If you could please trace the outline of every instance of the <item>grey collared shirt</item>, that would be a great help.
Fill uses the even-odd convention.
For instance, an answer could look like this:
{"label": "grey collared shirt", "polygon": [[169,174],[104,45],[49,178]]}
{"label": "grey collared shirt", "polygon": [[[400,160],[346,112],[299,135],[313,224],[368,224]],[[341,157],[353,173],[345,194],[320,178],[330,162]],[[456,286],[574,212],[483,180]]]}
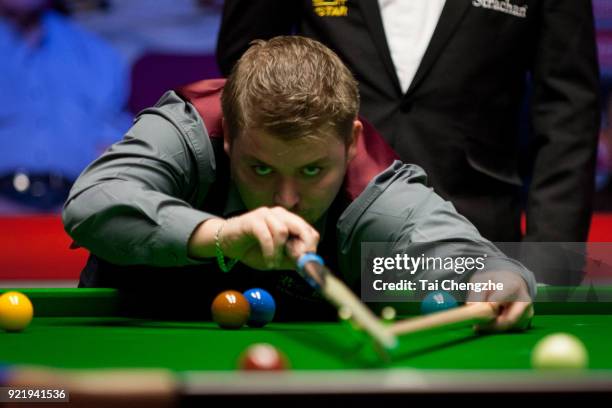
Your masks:
{"label": "grey collared shirt", "polygon": [[[124,138],[110,148],[84,171],[73,186],[63,212],[64,226],[75,242],[106,261],[120,265],[147,265],[163,267],[187,266],[212,261],[189,258],[188,241],[195,228],[206,219],[244,210],[244,205],[235,188],[230,187],[223,214],[213,214],[201,210],[208,191],[216,179],[217,166],[212,145],[204,124],[193,106],[172,92],[167,92],[155,106],[142,112]],[[536,286],[533,274],[519,263],[507,257],[479,234],[475,227],[456,211],[452,204],[444,200],[426,185],[426,176],[422,168],[397,161],[370,182],[362,194],[345,209],[337,223],[339,273],[351,287],[359,287],[361,242],[390,242],[395,251],[409,251],[414,244],[437,242],[474,242],[479,251],[486,251],[494,267],[519,273],[527,283],[533,298]],[[427,277],[437,279],[446,277],[443,270]],[[449,256],[468,255],[448,253]]]}

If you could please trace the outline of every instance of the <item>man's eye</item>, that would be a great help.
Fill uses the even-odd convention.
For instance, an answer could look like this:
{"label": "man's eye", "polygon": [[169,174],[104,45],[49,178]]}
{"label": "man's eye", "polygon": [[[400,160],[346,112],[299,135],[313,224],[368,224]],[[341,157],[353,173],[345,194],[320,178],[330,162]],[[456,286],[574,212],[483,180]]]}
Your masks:
{"label": "man's eye", "polygon": [[321,172],[321,168],[316,166],[308,166],[304,168],[303,169],[302,171],[305,176],[312,177],[317,175]]}
{"label": "man's eye", "polygon": [[270,174],[272,171],[272,170],[269,166],[257,165],[255,166],[253,166],[254,171],[257,175],[261,176],[265,176]]}

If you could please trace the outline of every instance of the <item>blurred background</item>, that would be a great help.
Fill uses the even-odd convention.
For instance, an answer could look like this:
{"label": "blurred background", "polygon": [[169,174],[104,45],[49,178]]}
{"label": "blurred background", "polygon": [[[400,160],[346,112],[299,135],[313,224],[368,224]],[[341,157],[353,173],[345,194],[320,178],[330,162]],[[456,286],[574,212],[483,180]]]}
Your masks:
{"label": "blurred background", "polygon": [[[87,255],[83,249],[70,250],[70,238],[64,233],[59,215],[64,198],[74,180],[84,167],[114,142],[120,139],[140,110],[155,103],[166,90],[201,79],[220,77],[214,54],[223,0],[0,0],[0,145],[0,286],[18,286],[34,280],[45,286],[73,286]],[[589,241],[612,241],[612,0],[593,0],[596,22],[601,78],[602,116],[596,180],[595,215]]]}

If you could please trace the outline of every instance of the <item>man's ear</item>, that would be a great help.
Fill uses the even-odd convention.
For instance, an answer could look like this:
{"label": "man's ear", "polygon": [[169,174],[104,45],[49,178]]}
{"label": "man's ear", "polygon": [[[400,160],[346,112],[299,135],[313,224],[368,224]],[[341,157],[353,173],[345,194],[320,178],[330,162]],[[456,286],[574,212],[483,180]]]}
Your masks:
{"label": "man's ear", "polygon": [[224,142],[224,149],[225,153],[229,156],[230,155],[231,147],[231,140],[229,134],[229,132],[227,127],[227,123],[223,117],[222,120],[222,126]]}
{"label": "man's ear", "polygon": [[352,134],[352,139],[348,147],[347,153],[347,157],[349,162],[356,156],[357,152],[357,147],[359,140],[362,135],[363,130],[363,126],[361,122],[356,118],[353,123]]}

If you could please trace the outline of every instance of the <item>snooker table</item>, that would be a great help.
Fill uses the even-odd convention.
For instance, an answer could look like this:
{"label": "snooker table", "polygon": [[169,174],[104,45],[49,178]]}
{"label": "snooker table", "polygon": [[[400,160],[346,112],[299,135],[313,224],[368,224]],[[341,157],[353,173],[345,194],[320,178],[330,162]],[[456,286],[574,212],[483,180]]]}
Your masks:
{"label": "snooker table", "polygon": [[[478,336],[468,327],[445,328],[401,337],[398,349],[383,359],[360,334],[339,322],[319,322],[272,323],[261,329],[222,330],[210,321],[160,321],[121,317],[115,289],[17,289],[30,297],[35,307],[35,317],[31,325],[21,333],[0,332],[0,363],[22,372],[16,384],[49,387],[63,377],[80,380],[66,383],[72,396],[85,395],[103,402],[129,382],[135,383],[142,400],[129,400],[131,406],[156,406],[140,394],[151,394],[161,406],[199,406],[202,402],[251,401],[332,403],[337,400],[369,402],[409,398],[410,402],[452,399],[457,402],[475,397],[529,401],[604,396],[609,399],[612,393],[612,287],[576,288],[545,287],[540,289],[535,305],[536,312],[531,329],[525,332]],[[530,354],[536,342],[548,333],[570,332],[582,340],[589,353],[589,369],[582,371],[538,371],[530,368]],[[276,373],[245,373],[237,370],[237,360],[246,347],[257,342],[272,343],[288,357],[292,370]],[[418,312],[417,303],[394,304],[403,318]],[[96,406],[89,400],[82,406]],[[114,408],[122,405],[113,401]]]}

